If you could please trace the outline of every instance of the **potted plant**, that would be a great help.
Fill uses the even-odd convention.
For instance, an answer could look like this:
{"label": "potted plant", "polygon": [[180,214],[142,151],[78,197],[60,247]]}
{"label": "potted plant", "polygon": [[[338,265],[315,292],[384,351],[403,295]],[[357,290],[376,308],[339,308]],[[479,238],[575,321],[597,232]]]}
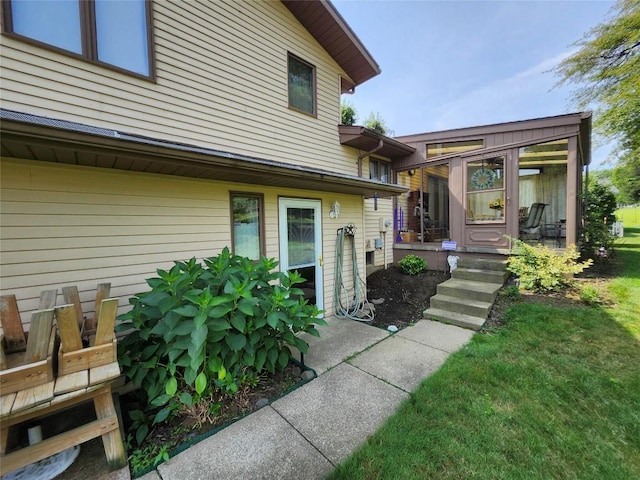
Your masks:
{"label": "potted plant", "polygon": [[497,220],[501,217],[502,211],[504,208],[504,200],[500,198],[496,198],[488,203],[488,205],[490,209],[495,210],[495,214]]}

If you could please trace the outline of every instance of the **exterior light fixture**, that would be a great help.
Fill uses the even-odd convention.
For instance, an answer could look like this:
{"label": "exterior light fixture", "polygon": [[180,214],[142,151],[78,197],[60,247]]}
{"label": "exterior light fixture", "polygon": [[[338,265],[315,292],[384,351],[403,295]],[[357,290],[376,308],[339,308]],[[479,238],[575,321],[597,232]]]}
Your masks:
{"label": "exterior light fixture", "polygon": [[335,219],[339,217],[341,207],[338,201],[336,201],[332,204],[331,208],[330,215],[329,213],[330,218]]}

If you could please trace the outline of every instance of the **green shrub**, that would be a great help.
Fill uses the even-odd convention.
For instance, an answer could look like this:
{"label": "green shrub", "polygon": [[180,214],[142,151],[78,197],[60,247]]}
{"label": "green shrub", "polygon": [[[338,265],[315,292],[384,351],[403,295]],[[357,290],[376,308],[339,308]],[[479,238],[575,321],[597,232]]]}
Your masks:
{"label": "green shrub", "polygon": [[401,269],[404,273],[411,275],[416,275],[426,270],[427,266],[427,262],[423,259],[414,255],[407,255],[402,259],[398,262]]}
{"label": "green shrub", "polygon": [[[160,408],[153,418],[152,423],[162,422],[171,414],[206,401],[214,390],[234,394],[240,385],[254,382],[261,371],[273,372],[286,366],[291,358],[290,345],[305,353],[309,345],[294,333],[306,332],[319,337],[315,324],[325,324],[317,308],[303,299],[302,291],[293,286],[303,280],[296,271],[288,275],[274,270],[277,264],[276,260],[264,258],[257,262],[244,257],[232,256],[226,247],[220,255],[198,262],[193,258],[185,262],[177,262],[169,271],[157,270],[158,276],[146,280],[151,290],[131,297],[132,310],[120,317],[119,331],[129,331],[119,345],[119,361],[125,375],[144,390],[147,409]],[[142,416],[138,416],[138,444],[146,434]],[[215,413],[215,405],[210,405],[208,413]]]}
{"label": "green shrub", "polygon": [[513,284],[507,286],[503,289],[502,294],[503,295],[511,300],[516,300],[520,299],[521,294],[518,285]]}
{"label": "green shrub", "polygon": [[600,295],[597,287],[591,284],[586,284],[581,287],[580,292],[580,297],[581,301],[582,301],[588,305],[593,306],[600,305],[601,301]]}
{"label": "green shrub", "polygon": [[579,253],[574,245],[569,245],[562,254],[542,245],[532,246],[513,238],[512,240],[516,244],[509,258],[507,270],[518,277],[521,288],[540,292],[549,291],[556,291],[572,284],[574,274],[579,273],[593,263],[590,259],[582,263],[578,263]]}

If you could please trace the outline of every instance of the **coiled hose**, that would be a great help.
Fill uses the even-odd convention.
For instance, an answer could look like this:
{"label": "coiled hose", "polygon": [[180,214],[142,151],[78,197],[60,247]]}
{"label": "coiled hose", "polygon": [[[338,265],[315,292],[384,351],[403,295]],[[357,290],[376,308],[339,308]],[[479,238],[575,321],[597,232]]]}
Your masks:
{"label": "coiled hose", "polygon": [[[366,297],[366,285],[360,276],[358,267],[355,241],[355,234],[356,228],[354,224],[349,224],[344,227],[338,229],[337,234],[336,247],[334,303],[336,314],[339,317],[351,319],[364,322],[369,322],[373,320],[375,315],[374,307],[369,303]],[[351,238],[353,291],[351,292],[345,287],[343,276],[345,238]]]}

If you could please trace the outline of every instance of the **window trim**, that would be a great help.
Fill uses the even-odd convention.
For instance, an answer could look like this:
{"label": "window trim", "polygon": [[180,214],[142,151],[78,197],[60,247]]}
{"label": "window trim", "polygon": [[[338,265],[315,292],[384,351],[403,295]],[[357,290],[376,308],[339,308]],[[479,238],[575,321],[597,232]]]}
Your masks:
{"label": "window trim", "polygon": [[[255,192],[235,191],[230,191],[229,194],[230,222],[231,229],[230,233],[231,241],[231,252],[235,255],[234,213],[233,201],[234,197],[239,197],[256,198],[258,201],[258,206],[259,210],[258,214],[259,228],[258,227],[259,235],[259,241],[260,257],[266,256],[266,241],[265,237],[266,231],[264,205],[264,194]],[[260,259],[256,259],[253,261],[257,261]]]}
{"label": "window trim", "polygon": [[[487,154],[469,158],[464,161],[464,197],[465,225],[483,225],[490,224],[497,225],[506,224],[507,198],[507,171],[509,160],[509,156],[505,151],[493,154]],[[503,157],[503,181],[501,187],[490,187],[471,190],[468,188],[469,178],[469,165],[473,163],[481,162],[488,159],[498,157]],[[503,213],[499,219],[494,218],[482,219],[472,219],[468,217],[469,205],[469,195],[477,194],[490,193],[498,195],[500,193],[504,204]]]}
{"label": "window trim", "polygon": [[[317,118],[317,69],[314,65],[289,51],[287,53],[287,73],[286,77],[287,85],[287,101],[288,109],[307,115],[314,118]],[[313,105],[313,112],[308,112],[295,107],[291,105],[289,95],[289,62],[291,58],[311,68],[312,70]]]}
{"label": "window trim", "polygon": [[142,74],[99,60],[97,53],[97,36],[95,18],[95,5],[94,0],[79,0],[81,41],[82,53],[78,53],[29,37],[14,32],[11,0],[2,0],[2,17],[3,23],[2,34],[28,44],[73,58],[78,59],[121,73],[138,78],[155,82],[156,78],[154,37],[153,32],[153,0],[144,0],[145,8],[147,39],[147,56],[149,64],[149,75]]}
{"label": "window trim", "polygon": [[[391,184],[393,179],[393,170],[390,162],[376,157],[369,157],[369,179],[377,181],[388,184]],[[386,164],[388,169],[388,177],[386,181],[382,181],[382,172],[381,168],[380,168],[382,164]],[[371,164],[376,162],[378,171],[378,178],[371,178]]]}
{"label": "window trim", "polygon": [[[433,141],[425,144],[425,158],[428,160],[433,160],[443,158],[453,157],[480,150],[485,148],[486,138],[481,136],[482,137],[477,137],[461,139],[456,140],[454,139],[437,141]],[[453,152],[442,154],[433,155],[429,156],[429,147],[439,144],[459,144],[473,142],[477,142],[481,142],[480,146],[465,150]]]}

